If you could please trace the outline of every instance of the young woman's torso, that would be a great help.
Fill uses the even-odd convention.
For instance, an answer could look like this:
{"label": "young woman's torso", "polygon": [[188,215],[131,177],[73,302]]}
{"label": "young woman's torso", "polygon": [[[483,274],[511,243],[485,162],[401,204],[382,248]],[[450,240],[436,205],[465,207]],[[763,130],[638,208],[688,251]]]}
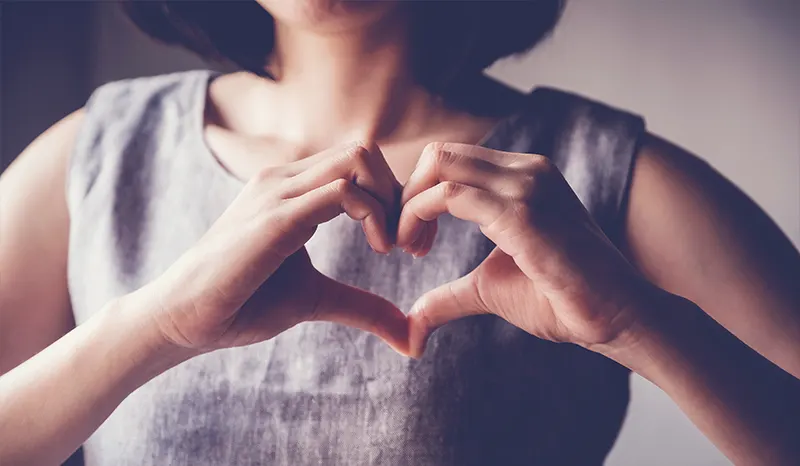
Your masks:
{"label": "young woman's torso", "polygon": [[[575,346],[541,341],[494,317],[480,316],[457,321],[437,331],[423,360],[403,359],[371,335],[329,323],[302,324],[265,343],[203,355],[157,377],[130,396],[86,443],[84,453],[87,465],[320,464],[601,464],[619,430],[628,400],[628,371],[604,358]],[[210,72],[198,71],[113,83],[100,88],[88,102],[85,121],[71,163],[68,186],[70,216],[69,286],[76,322],[83,322],[111,298],[131,291],[152,280],[198,240],[238,193],[246,176],[259,163],[257,158],[236,157],[231,149],[242,142],[207,118]],[[638,117],[565,93],[541,88],[525,98],[519,110],[504,118],[467,118],[437,129],[442,136],[469,142],[479,142],[494,149],[549,155],[595,218],[611,238],[617,240],[632,162],[644,125]],[[386,257],[372,253],[358,225],[343,216],[321,226],[307,246],[314,265],[329,276],[387,297],[405,310],[425,291],[469,272],[493,249],[476,226],[445,215],[431,254],[416,260],[397,251]],[[427,141],[419,141],[386,149],[391,164],[402,173],[401,154],[421,149]],[[281,146],[255,138],[253,153]]]}

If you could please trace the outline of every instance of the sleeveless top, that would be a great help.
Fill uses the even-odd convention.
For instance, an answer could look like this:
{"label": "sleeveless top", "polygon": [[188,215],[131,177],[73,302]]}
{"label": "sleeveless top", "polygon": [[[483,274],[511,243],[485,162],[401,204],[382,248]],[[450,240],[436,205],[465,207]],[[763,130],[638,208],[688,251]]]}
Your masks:
{"label": "sleeveless top", "polygon": [[[201,355],[162,374],[132,393],[83,445],[86,466],[159,465],[467,465],[602,464],[620,428],[628,404],[628,371],[610,360],[571,344],[558,344],[540,340],[492,316],[475,316],[450,323],[434,334],[422,360],[405,359],[368,333],[329,323],[303,323],[264,343]],[[131,292],[157,277],[208,230],[244,185],[219,164],[203,141],[203,114],[211,71],[194,71],[104,84],[91,96],[69,170],[67,195],[71,218],[68,272],[69,287],[76,324],[84,323],[110,299]],[[565,92],[542,88],[528,95],[523,110],[501,121],[482,143],[493,149],[548,155],[556,164],[591,214],[613,241],[619,237],[631,169],[644,124],[641,118]],[[407,309],[423,292],[468,273],[494,248],[475,225],[449,216],[442,217],[432,253],[418,260],[397,250],[387,257],[372,253],[357,222],[341,216],[319,227],[306,249],[318,270],[340,281],[372,291]]]}

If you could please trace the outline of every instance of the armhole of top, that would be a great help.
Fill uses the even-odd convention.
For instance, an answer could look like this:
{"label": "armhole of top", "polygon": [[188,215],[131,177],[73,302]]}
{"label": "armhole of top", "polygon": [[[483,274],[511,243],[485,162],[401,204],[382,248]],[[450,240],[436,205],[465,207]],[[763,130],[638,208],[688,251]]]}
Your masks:
{"label": "armhole of top", "polygon": [[67,204],[69,214],[72,218],[79,208],[81,202],[89,192],[100,170],[100,161],[95,148],[99,143],[101,136],[101,131],[96,108],[98,102],[107,99],[107,84],[94,90],[83,106],[84,115],[71,149],[67,165],[65,185]]}
{"label": "armhole of top", "polygon": [[574,94],[550,88],[536,88],[530,95],[530,108],[539,126],[540,137],[536,140],[537,152],[551,158],[592,214],[595,220],[612,242],[619,246],[624,234],[633,170],[646,133],[646,125],[643,118],[632,113]]}
{"label": "armhole of top", "polygon": [[100,86],[91,94],[84,106],[84,119],[79,129],[70,155],[65,182],[68,208],[71,216],[78,210],[99,179],[104,168],[120,164],[120,157],[128,157],[127,148],[132,144],[141,144],[142,131],[153,131],[166,111],[194,108],[197,84],[207,82],[210,70],[194,70],[111,82]]}
{"label": "armhole of top", "polygon": [[620,188],[620,192],[616,208],[616,217],[613,222],[614,228],[609,237],[617,247],[622,247],[625,240],[629,205],[634,171],[641,150],[645,141],[647,133],[646,124],[643,118],[639,118],[641,121],[641,127],[633,142],[627,158],[627,167],[625,176]]}

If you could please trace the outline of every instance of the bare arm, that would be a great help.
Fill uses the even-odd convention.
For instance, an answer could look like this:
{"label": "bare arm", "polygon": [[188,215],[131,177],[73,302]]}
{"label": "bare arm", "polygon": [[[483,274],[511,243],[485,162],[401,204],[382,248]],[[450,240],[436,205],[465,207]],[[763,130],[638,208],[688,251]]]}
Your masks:
{"label": "bare arm", "polygon": [[0,464],[29,465],[58,465],[77,449],[129,394],[153,377],[188,358],[192,353],[167,344],[149,320],[147,299],[127,298],[108,304],[104,309],[57,341],[0,378]]}
{"label": "bare arm", "polygon": [[[400,351],[407,351],[408,331],[405,315],[384,298],[331,280],[314,269],[303,247],[318,225],[344,213],[363,222],[368,242],[377,250],[388,251],[390,244],[384,205],[393,205],[396,191],[391,173],[381,154],[355,145],[330,150],[278,169],[266,170],[253,178],[201,240],[180,257],[166,272],[142,288],[111,301],[81,325],[58,338],[68,327],[57,327],[48,317],[57,321],[57,307],[40,307],[64,303],[37,297],[48,285],[65,294],[64,256],[34,267],[14,247],[36,254],[54,225],[63,225],[65,211],[46,206],[51,188],[63,210],[63,160],[59,170],[42,168],[45,150],[63,147],[62,127],[56,127],[24,154],[12,172],[3,177],[4,207],[3,229],[13,234],[13,244],[4,246],[3,274],[20,267],[26,280],[16,282],[21,289],[5,288],[3,314],[16,316],[5,335],[24,328],[41,346],[22,346],[23,350],[4,342],[14,356],[5,360],[10,369],[0,377],[0,464],[30,465],[56,464],[68,457],[111,413],[126,396],[153,377],[188,358],[217,349],[251,344],[268,339],[305,320],[326,320],[372,331]],[[38,281],[37,268],[55,264],[62,266],[52,277],[42,270],[50,281]],[[36,332],[41,330],[27,320],[33,314],[51,334],[45,339]],[[42,207],[32,214],[23,207]],[[285,283],[304,283],[300,288]],[[62,253],[67,244],[61,237]]]}
{"label": "bare arm", "polygon": [[[83,121],[83,111],[79,110],[65,118],[35,140],[0,177],[0,377],[49,345],[68,332],[74,325],[67,288],[67,255],[69,220],[65,195],[65,186],[67,165],[77,132]],[[11,441],[2,437],[0,443]]]}
{"label": "bare arm", "polygon": [[65,194],[66,168],[75,137],[84,115],[79,111],[67,117],[33,142],[0,177],[0,375],[8,371],[58,339],[74,326],[67,289],[66,268],[69,222]]}
{"label": "bare arm", "polygon": [[800,457],[800,423],[800,366],[800,258],[796,249],[764,212],[747,197],[704,162],[658,138],[652,137],[642,150],[634,174],[629,211],[626,252],[648,279],[674,295],[649,301],[642,310],[644,317],[623,339],[600,351],[630,368],[663,389],[693,421],[736,464],[791,464]]}
{"label": "bare arm", "polygon": [[693,303],[675,295],[657,292],[645,301],[638,310],[639,319],[613,343],[588,347],[611,358],[649,380],[667,393],[696,426],[735,464],[752,465],[791,465],[800,457],[800,444],[797,440],[800,424],[800,381],[769,361],[731,334]]}
{"label": "bare arm", "polygon": [[[555,167],[545,157],[502,152],[460,144],[429,145],[403,193],[406,197],[399,224],[398,245],[424,254],[432,242],[415,242],[428,223],[445,212],[477,224],[497,248],[471,273],[421,296],[410,312],[413,354],[419,354],[430,331],[451,320],[473,314],[492,313],[535,335],[555,341],[575,343],[607,356],[637,372],[664,390],[725,455],[737,464],[796,464],[800,454],[800,381],[742,342],[708,315],[712,315],[789,370],[797,360],[797,291],[789,284],[798,269],[797,252],[759,210],[722,179],[702,166],[670,171],[653,167],[654,158],[667,155],[644,152],[633,179],[630,222],[631,256],[660,259],[639,262],[649,277],[669,293],[644,278],[604,236]],[[749,224],[731,213],[742,211]]]}
{"label": "bare arm", "polygon": [[800,375],[800,256],[789,240],[756,204],[708,165],[690,154],[656,137],[651,137],[641,152],[634,172],[628,217],[627,254],[648,279],[667,291],[686,298],[695,303],[714,319],[751,347],[796,377]]}

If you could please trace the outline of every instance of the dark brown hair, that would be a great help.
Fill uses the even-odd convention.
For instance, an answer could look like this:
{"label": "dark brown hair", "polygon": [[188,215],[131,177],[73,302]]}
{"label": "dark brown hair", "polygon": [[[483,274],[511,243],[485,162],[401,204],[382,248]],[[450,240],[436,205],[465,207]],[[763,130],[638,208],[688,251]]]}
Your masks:
{"label": "dark brown hair", "polygon": [[[563,9],[564,0],[473,1],[468,0],[408,1],[411,15],[412,66],[419,81],[434,92],[442,92],[444,87],[459,75],[475,74],[501,58],[529,50],[550,33],[557,22]],[[163,42],[181,45],[208,59],[230,62],[245,70],[268,77],[264,69],[274,44],[274,24],[272,16],[254,0],[234,1],[140,0],[127,0],[122,3],[128,15],[138,27],[151,36]]]}

